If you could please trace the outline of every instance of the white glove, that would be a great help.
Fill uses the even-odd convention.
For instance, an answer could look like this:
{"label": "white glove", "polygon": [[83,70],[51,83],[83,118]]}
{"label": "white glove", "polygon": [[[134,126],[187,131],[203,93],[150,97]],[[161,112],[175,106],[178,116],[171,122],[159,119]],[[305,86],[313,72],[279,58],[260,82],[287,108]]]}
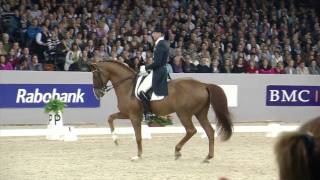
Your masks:
{"label": "white glove", "polygon": [[144,76],[148,75],[148,72],[146,70],[144,65],[142,65],[141,67],[140,65],[139,76]]}

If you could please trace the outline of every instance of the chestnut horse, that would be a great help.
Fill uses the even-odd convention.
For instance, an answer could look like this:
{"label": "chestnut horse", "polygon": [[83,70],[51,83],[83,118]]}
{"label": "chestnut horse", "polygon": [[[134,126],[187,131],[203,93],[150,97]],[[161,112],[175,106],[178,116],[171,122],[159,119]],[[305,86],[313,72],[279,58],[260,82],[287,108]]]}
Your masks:
{"label": "chestnut horse", "polygon": [[[175,112],[179,118],[186,131],[186,135],[181,140],[175,147],[175,158],[178,159],[181,155],[180,151],[184,145],[197,131],[192,121],[192,116],[195,115],[206,134],[209,140],[209,152],[204,161],[209,163],[209,159],[213,158],[214,152],[214,130],[209,121],[207,116],[210,105],[211,104],[218,120],[217,122],[218,134],[222,141],[228,140],[232,134],[232,126],[233,126],[228,109],[226,96],[222,88],[216,85],[203,83],[190,78],[182,78],[180,79],[171,80],[168,84],[168,89],[169,95],[162,100],[156,101],[151,101],[150,105],[152,113],[162,116]],[[141,158],[142,154],[141,121],[142,121],[143,109],[142,104],[132,93],[136,77],[136,72],[132,69],[121,63],[116,61],[106,61],[90,65],[93,75],[93,84],[94,92],[97,98],[101,98],[108,90],[114,88],[116,96],[117,96],[119,112],[110,115],[108,121],[112,133],[114,136],[114,130],[113,119],[130,119],[134,129],[138,151],[137,155],[131,159],[135,160]],[[111,81],[112,86],[107,86],[108,81]]]}

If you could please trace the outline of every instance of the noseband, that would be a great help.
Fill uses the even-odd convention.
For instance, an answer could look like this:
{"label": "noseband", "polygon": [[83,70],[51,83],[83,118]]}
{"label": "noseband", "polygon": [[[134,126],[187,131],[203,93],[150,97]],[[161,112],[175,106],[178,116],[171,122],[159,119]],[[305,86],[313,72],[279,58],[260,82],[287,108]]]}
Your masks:
{"label": "noseband", "polygon": [[93,86],[95,90],[96,89],[100,91],[100,92],[104,94],[115,88],[119,86],[124,82],[127,80],[132,79],[134,79],[136,76],[136,74],[132,75],[129,76],[122,79],[121,79],[113,84],[109,85],[106,84],[108,83],[104,83],[101,78],[101,73],[100,75],[101,71],[98,69],[96,69],[91,72],[94,73],[96,72],[100,74],[98,75],[99,79],[100,83],[101,81],[102,87],[95,86],[95,85]]}

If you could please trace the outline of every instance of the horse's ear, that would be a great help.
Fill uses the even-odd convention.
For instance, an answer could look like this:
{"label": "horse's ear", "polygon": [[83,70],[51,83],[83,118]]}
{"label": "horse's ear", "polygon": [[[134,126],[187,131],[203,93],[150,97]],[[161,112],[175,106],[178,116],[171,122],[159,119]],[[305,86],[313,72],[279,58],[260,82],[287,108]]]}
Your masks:
{"label": "horse's ear", "polygon": [[91,73],[92,72],[99,70],[98,69],[98,65],[96,63],[92,63],[90,66]]}

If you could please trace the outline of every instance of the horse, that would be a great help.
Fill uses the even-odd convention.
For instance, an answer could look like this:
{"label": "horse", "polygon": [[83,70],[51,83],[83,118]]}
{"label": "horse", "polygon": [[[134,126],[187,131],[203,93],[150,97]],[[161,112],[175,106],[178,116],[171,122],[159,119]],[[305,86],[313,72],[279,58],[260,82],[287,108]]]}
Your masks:
{"label": "horse", "polygon": [[[211,125],[207,117],[209,108],[211,104],[216,115],[218,135],[222,141],[226,141],[231,137],[233,129],[233,125],[227,104],[227,98],[222,88],[213,84],[208,84],[189,78],[181,78],[168,81],[168,96],[161,100],[149,102],[152,113],[159,116],[167,115],[175,112],[180,120],[186,131],[185,135],[175,147],[175,151],[174,155],[176,160],[181,157],[181,150],[183,146],[197,131],[192,121],[192,117],[194,114],[207,135],[209,142],[209,151],[203,162],[207,162],[214,157],[214,141],[215,131]],[[93,90],[95,95],[99,100],[107,92],[114,88],[117,99],[119,112],[110,115],[108,119],[109,126],[115,142],[117,144],[113,121],[116,119],[130,119],[134,130],[137,146],[137,156],[132,157],[132,160],[139,160],[142,156],[142,148],[141,125],[143,113],[143,107],[141,102],[133,95],[133,91],[137,74],[134,70],[122,63],[117,61],[104,61],[93,63],[91,67],[93,82]],[[111,86],[106,84],[111,80]]]}

